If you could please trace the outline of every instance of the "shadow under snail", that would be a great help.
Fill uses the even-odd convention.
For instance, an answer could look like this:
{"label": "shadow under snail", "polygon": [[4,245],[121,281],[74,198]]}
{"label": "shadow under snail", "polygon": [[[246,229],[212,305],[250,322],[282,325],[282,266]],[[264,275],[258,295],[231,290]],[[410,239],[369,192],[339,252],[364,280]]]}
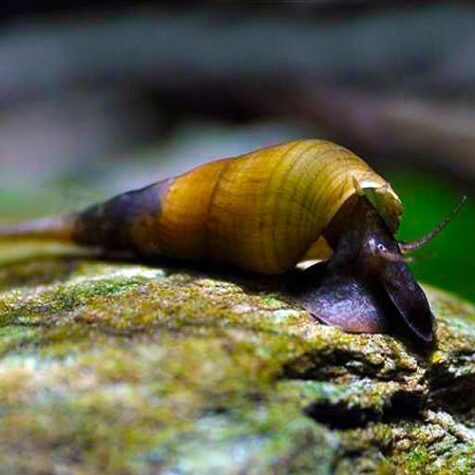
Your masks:
{"label": "shadow under snail", "polygon": [[394,236],[402,213],[401,202],[386,180],[377,174],[361,159],[344,147],[322,140],[297,140],[262,149],[247,154],[206,163],[179,176],[157,182],[144,188],[119,195],[106,202],[92,206],[83,211],[55,218],[47,218],[0,228],[0,239],[40,239],[61,241],[96,247],[107,253],[128,252],[145,257],[165,257],[183,260],[198,260],[228,265],[264,274],[278,274],[291,270],[302,260],[319,259],[324,262],[304,272],[292,283],[290,293],[322,322],[340,327],[349,332],[387,332],[390,324],[402,325],[417,342],[430,346],[434,340],[434,318],[424,293],[413,277],[402,254],[418,248],[432,238],[447,224],[448,219],[420,241],[408,244],[399,243]]}

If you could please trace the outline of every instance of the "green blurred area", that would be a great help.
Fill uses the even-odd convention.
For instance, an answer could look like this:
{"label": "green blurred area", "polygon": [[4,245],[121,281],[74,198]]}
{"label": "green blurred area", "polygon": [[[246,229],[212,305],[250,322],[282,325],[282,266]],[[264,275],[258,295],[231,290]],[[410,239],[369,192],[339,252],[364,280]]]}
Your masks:
{"label": "green blurred area", "polygon": [[[469,198],[461,212],[439,236],[425,247],[413,255],[414,261],[409,264],[419,280],[455,293],[475,302],[475,249],[474,245],[475,229],[475,203]],[[398,238],[405,241],[419,238],[429,232],[443,219],[448,216],[461,197],[461,192],[438,176],[397,170],[389,170],[382,174],[390,181],[402,200],[405,209]],[[53,186],[45,188],[41,193],[30,192],[0,191],[0,221],[13,221],[62,212],[68,210],[84,206],[91,202],[104,198],[104,191],[99,191],[89,184],[75,185],[78,191],[82,188],[82,197],[78,200],[71,198],[71,184],[64,185],[57,181]]]}

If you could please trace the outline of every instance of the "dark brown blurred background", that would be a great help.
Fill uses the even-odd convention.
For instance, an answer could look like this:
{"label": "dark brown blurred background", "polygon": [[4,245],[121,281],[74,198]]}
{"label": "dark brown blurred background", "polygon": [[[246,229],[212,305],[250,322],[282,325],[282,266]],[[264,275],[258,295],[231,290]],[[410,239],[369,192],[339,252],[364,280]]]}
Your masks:
{"label": "dark brown blurred background", "polygon": [[475,5],[471,2],[445,2],[320,0],[300,2],[117,2],[47,1],[8,0],[0,3],[0,219],[11,220],[71,209],[184,170],[200,162],[296,137],[325,137],[353,149],[392,182],[407,207],[401,231],[402,238],[418,237],[448,214],[462,192],[472,197],[459,217],[443,235],[423,252],[413,267],[420,278],[475,299],[475,209],[473,205],[475,172]]}

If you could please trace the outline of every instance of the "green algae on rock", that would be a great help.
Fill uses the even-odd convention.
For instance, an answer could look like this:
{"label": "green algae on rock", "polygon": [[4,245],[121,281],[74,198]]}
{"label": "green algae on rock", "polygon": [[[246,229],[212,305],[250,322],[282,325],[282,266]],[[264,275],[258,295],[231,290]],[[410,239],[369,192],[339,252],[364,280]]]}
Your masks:
{"label": "green algae on rock", "polygon": [[301,474],[392,473],[475,473],[475,308],[441,291],[426,289],[438,321],[438,350],[429,358],[416,354],[395,338],[384,335],[351,335],[316,322],[305,311],[291,305],[272,283],[252,280],[246,276],[218,276],[207,272],[124,263],[47,256],[5,262],[0,269],[0,418],[0,471],[7,473],[105,473],[122,474],[297,473]]}

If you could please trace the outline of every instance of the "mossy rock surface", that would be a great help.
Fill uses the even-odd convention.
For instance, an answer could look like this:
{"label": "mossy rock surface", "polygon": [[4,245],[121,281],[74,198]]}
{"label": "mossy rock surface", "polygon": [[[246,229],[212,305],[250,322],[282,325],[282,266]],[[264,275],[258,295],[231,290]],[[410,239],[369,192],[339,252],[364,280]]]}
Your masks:
{"label": "mossy rock surface", "polygon": [[374,473],[475,474],[475,309],[442,291],[427,289],[438,322],[438,350],[429,357],[419,355],[394,337],[379,335],[350,335],[316,322],[309,314],[287,301],[273,281],[257,281],[247,276],[221,276],[205,271],[76,258],[42,256],[17,259],[0,265],[0,472],[14,474],[156,474],[321,474]]}

